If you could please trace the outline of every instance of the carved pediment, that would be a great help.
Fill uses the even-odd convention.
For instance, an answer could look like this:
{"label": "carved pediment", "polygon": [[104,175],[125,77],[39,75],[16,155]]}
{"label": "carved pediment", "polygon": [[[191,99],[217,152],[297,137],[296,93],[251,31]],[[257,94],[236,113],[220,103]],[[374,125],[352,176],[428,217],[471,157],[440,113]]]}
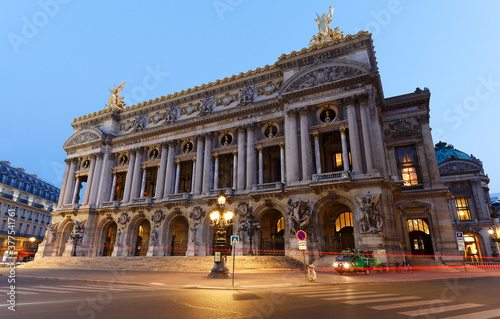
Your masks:
{"label": "carved pediment", "polygon": [[319,86],[343,80],[363,74],[364,72],[359,69],[352,67],[341,65],[320,65],[320,66],[308,71],[304,74],[292,77],[289,84],[284,87],[284,94]]}
{"label": "carved pediment", "polygon": [[475,224],[477,225],[469,224],[457,224],[456,226],[456,230],[460,232],[467,233],[479,233],[483,228],[482,226]]}
{"label": "carved pediment", "polygon": [[65,143],[63,147],[65,149],[74,146],[93,142],[102,140],[102,134],[99,130],[95,129],[92,129],[88,128],[90,129],[85,129],[79,132],[74,133]]}
{"label": "carved pediment", "polygon": [[414,200],[410,200],[412,201],[407,201],[402,203],[397,206],[398,209],[404,212],[420,212],[424,211],[428,212],[431,208],[431,204],[425,202]]}
{"label": "carved pediment", "polygon": [[439,164],[439,170],[441,175],[451,174],[455,174],[467,172],[481,172],[482,168],[480,165],[470,161],[466,160],[453,160],[441,164],[440,166]]}
{"label": "carved pediment", "polygon": [[405,119],[399,119],[399,120],[389,123],[387,127],[384,132],[386,141],[404,138],[415,137],[422,136],[418,125],[414,124],[409,120]]}

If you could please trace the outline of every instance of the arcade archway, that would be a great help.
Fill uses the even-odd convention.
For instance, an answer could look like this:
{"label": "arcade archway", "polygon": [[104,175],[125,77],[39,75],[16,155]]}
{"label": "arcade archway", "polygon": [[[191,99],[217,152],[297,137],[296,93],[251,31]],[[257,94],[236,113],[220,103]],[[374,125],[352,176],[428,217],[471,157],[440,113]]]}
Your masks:
{"label": "arcade archway", "polygon": [[171,226],[169,233],[172,234],[170,240],[170,256],[185,256],[186,254],[188,242],[188,234],[189,226],[188,222],[186,218],[182,216],[178,216],[172,221]]}
{"label": "arcade archway", "polygon": [[285,220],[283,215],[276,209],[272,209],[263,213],[261,216],[260,221],[261,228],[260,233],[260,245],[258,255],[285,256],[285,245],[284,241],[285,229]]}

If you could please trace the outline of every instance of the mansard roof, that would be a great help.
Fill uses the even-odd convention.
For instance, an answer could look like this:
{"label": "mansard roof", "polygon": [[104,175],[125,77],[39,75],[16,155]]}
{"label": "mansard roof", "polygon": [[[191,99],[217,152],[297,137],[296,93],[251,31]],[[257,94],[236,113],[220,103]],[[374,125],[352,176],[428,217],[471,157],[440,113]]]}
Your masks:
{"label": "mansard roof", "polygon": [[45,199],[52,202],[57,202],[60,190],[60,189],[36,177],[36,175],[32,175],[25,173],[23,169],[11,167],[9,161],[0,161],[0,182],[11,187]]}

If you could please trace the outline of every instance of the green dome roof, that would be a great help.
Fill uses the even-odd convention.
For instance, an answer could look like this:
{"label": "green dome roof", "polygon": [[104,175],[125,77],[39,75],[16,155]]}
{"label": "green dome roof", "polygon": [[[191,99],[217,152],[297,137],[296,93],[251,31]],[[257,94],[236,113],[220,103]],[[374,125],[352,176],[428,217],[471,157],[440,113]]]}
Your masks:
{"label": "green dome roof", "polygon": [[455,159],[472,160],[471,156],[461,151],[455,149],[453,145],[445,143],[440,141],[440,142],[435,145],[435,151],[437,159],[438,164],[440,164],[445,161],[449,159]]}

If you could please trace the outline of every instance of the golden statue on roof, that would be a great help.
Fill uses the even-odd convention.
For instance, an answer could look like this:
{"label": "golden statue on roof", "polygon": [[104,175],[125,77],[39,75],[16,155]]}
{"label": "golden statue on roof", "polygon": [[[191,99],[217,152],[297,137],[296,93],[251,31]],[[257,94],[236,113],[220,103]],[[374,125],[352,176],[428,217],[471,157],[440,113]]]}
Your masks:
{"label": "golden statue on roof", "polygon": [[109,98],[108,101],[109,105],[105,105],[106,109],[121,110],[122,110],[126,103],[123,100],[124,96],[122,94],[120,97],[120,93],[121,94],[126,81],[124,81],[117,88],[116,85],[111,89],[110,90],[108,86],[108,89],[111,93]]}
{"label": "golden statue on roof", "polygon": [[342,39],[344,37],[344,33],[340,31],[339,26],[332,30],[330,27],[334,10],[330,5],[328,14],[323,13],[321,16],[316,13],[317,17],[318,18],[314,20],[317,22],[319,31],[317,35],[313,35],[313,36],[309,44],[310,47],[312,47],[320,44],[338,39]]}

